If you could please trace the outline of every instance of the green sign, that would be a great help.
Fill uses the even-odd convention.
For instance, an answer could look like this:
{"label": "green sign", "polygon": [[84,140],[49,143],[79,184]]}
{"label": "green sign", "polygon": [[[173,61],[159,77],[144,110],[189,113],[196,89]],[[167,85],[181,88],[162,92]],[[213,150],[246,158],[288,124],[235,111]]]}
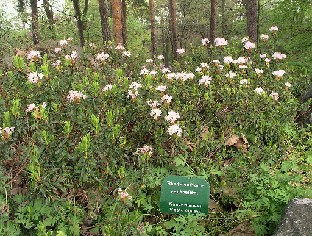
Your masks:
{"label": "green sign", "polygon": [[208,183],[203,179],[197,177],[177,176],[169,176],[164,179],[161,188],[160,207],[160,211],[164,213],[179,214],[194,214],[201,213],[208,214],[208,206],[210,191],[210,187]]}

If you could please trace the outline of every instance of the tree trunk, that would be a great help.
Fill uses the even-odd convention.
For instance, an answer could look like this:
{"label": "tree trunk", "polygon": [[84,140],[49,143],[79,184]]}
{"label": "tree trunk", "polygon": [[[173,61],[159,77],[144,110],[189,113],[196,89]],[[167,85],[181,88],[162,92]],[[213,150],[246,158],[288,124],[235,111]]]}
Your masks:
{"label": "tree trunk", "polygon": [[110,29],[108,21],[108,14],[106,0],[98,0],[99,8],[100,17],[101,21],[102,34],[103,38],[103,42],[107,42],[111,40]]}
{"label": "tree trunk", "polygon": [[32,36],[33,42],[36,46],[39,42],[39,33],[38,16],[38,11],[37,0],[30,0],[31,9],[32,19]]}
{"label": "tree trunk", "polygon": [[18,0],[17,3],[17,12],[20,13],[24,13],[26,8],[25,0]]}
{"label": "tree trunk", "polygon": [[258,36],[258,0],[247,0],[246,5],[247,24],[247,33],[249,37],[249,39],[253,42],[257,42]]}
{"label": "tree trunk", "polygon": [[225,39],[226,35],[226,24],[225,9],[225,0],[222,0],[221,3],[221,13],[222,17],[221,24],[222,37],[224,37]]}
{"label": "tree trunk", "polygon": [[48,27],[52,30],[53,28],[53,22],[54,24],[53,18],[53,14],[52,7],[49,2],[49,0],[43,0],[43,5],[46,15],[48,19],[49,23],[50,26]]}
{"label": "tree trunk", "polygon": [[210,24],[210,43],[213,43],[215,39],[216,27],[217,11],[217,0],[211,0],[211,7]]}
{"label": "tree trunk", "polygon": [[126,0],[122,0],[122,19],[121,17],[122,23],[122,34],[123,44],[125,48],[127,44],[127,9]]}
{"label": "tree trunk", "polygon": [[121,17],[122,19],[122,13],[121,0],[112,0],[112,8],[113,26],[113,30],[115,43],[116,45],[120,44],[123,45],[122,30],[122,22]]}
{"label": "tree trunk", "polygon": [[73,0],[73,4],[75,15],[75,16],[77,23],[78,35],[79,33],[80,46],[83,47],[84,45],[84,41],[83,28],[83,24],[81,18],[80,8],[79,4],[79,0]]}
{"label": "tree trunk", "polygon": [[172,49],[173,57],[176,61],[177,57],[177,28],[176,11],[176,0],[168,0],[168,4],[170,17],[170,27],[172,39]]}
{"label": "tree trunk", "polygon": [[156,38],[155,21],[155,4],[154,0],[149,0],[150,19],[150,23],[151,37],[151,54],[153,60],[155,58],[156,48]]}
{"label": "tree trunk", "polygon": [[89,0],[85,0],[84,2],[83,17],[85,18],[87,14],[89,6]]}

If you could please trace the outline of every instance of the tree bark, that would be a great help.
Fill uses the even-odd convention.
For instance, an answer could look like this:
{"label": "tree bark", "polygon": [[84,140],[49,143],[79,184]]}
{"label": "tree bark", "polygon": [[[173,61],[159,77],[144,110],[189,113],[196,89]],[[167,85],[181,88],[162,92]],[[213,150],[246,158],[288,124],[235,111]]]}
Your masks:
{"label": "tree bark", "polygon": [[121,17],[122,19],[122,13],[121,0],[112,0],[112,8],[113,26],[113,31],[115,43],[116,45],[120,44],[123,45],[122,30],[122,22]]}
{"label": "tree bark", "polygon": [[83,28],[83,24],[81,18],[80,8],[79,4],[79,0],[73,0],[73,4],[75,15],[75,16],[77,23],[78,35],[79,33],[80,46],[83,47],[84,45],[84,39]]}
{"label": "tree bark", "polygon": [[83,17],[85,18],[87,14],[89,6],[89,0],[85,0],[84,2]]}
{"label": "tree bark", "polygon": [[98,0],[99,8],[100,17],[101,21],[101,25],[103,40],[103,42],[107,42],[111,40],[110,28],[109,26],[108,17],[108,13],[106,0]]}
{"label": "tree bark", "polygon": [[222,0],[221,3],[221,13],[222,17],[221,24],[222,37],[224,37],[225,39],[226,33],[226,24],[225,9],[225,0]]}
{"label": "tree bark", "polygon": [[249,37],[249,39],[253,42],[257,42],[258,38],[258,0],[247,0],[246,3],[246,7],[247,25],[247,33]]}
{"label": "tree bark", "polygon": [[168,0],[169,13],[170,17],[170,27],[172,39],[172,49],[173,57],[176,61],[177,57],[177,28],[176,11],[176,0]]}
{"label": "tree bark", "polygon": [[43,6],[47,17],[49,22],[50,27],[49,27],[52,31],[54,22],[53,18],[53,14],[52,7],[49,2],[49,0],[43,0]]}
{"label": "tree bark", "polygon": [[122,34],[123,44],[125,48],[127,44],[127,9],[126,0],[122,0],[122,19],[121,17],[122,25]]}
{"label": "tree bark", "polygon": [[210,42],[213,43],[215,39],[216,29],[217,10],[217,0],[211,0],[211,7],[210,24]]}
{"label": "tree bark", "polygon": [[33,42],[36,46],[39,42],[39,33],[38,16],[38,11],[37,0],[30,0],[31,9],[32,21],[32,36]]}
{"label": "tree bark", "polygon": [[154,0],[149,0],[150,19],[150,23],[151,37],[151,54],[153,60],[155,58],[156,50],[156,38],[155,21],[155,4]]}
{"label": "tree bark", "polygon": [[17,9],[18,13],[24,13],[26,8],[25,6],[26,4],[25,5],[25,0],[18,0],[17,3]]}

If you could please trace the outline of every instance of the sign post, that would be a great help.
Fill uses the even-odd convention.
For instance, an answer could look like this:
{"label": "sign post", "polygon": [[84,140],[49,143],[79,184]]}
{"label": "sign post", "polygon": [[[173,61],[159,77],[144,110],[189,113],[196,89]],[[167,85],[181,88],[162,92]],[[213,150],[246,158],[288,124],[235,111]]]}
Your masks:
{"label": "sign post", "polygon": [[197,177],[177,176],[167,176],[164,180],[161,186],[160,211],[164,213],[179,214],[198,214],[200,213],[208,215],[208,207],[210,191],[210,187],[208,183],[203,179]]}

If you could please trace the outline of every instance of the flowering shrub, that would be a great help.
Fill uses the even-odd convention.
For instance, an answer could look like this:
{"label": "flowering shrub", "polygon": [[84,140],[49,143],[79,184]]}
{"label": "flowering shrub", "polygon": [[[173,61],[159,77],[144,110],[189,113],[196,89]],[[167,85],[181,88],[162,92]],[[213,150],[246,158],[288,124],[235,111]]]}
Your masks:
{"label": "flowering shrub", "polygon": [[[99,49],[93,44],[83,52],[78,52],[69,47],[71,39],[59,40],[59,46],[49,55],[38,52],[30,52],[26,58],[16,57],[12,67],[3,73],[1,80],[1,118],[1,168],[13,173],[25,182],[8,180],[19,191],[24,191],[20,202],[27,205],[39,198],[66,199],[77,204],[79,213],[75,219],[78,227],[72,229],[57,221],[48,223],[30,218],[28,223],[13,217],[12,221],[19,228],[30,233],[37,229],[36,225],[43,224],[46,232],[55,230],[76,236],[88,227],[79,227],[87,222],[97,234],[111,234],[115,232],[132,232],[134,236],[139,231],[154,234],[168,234],[175,226],[170,227],[158,209],[158,201],[161,181],[170,174],[203,176],[211,183],[213,199],[218,200],[223,207],[218,213],[216,221],[197,218],[206,227],[200,227],[200,231],[214,229],[230,215],[233,220],[228,227],[234,226],[238,216],[230,211],[240,210],[239,216],[246,220],[254,220],[248,212],[251,208],[249,194],[254,194],[254,187],[247,182],[259,172],[259,165],[265,163],[274,175],[286,159],[295,153],[295,144],[300,143],[299,130],[294,121],[299,107],[292,85],[298,82],[286,63],[286,55],[270,48],[272,37],[261,35],[263,42],[256,45],[246,39],[237,41],[217,38],[209,48],[210,56],[206,55],[209,39],[203,39],[200,46],[190,51],[181,48],[176,52],[184,56],[170,68],[164,68],[162,54],[154,60],[145,60],[144,65],[137,65],[132,52],[119,45],[115,48],[110,46]],[[11,205],[10,209],[14,213],[18,196],[12,189],[13,200],[4,204],[3,209]],[[309,162],[303,158],[301,166],[294,175],[304,172]],[[305,189],[308,175],[295,182]],[[228,196],[225,190],[225,186],[233,186],[234,195]],[[253,209],[256,215],[261,216],[261,210]],[[269,29],[273,34],[277,32],[277,27]],[[7,218],[3,218],[5,223],[12,222]],[[261,221],[264,226],[269,222]]]}

